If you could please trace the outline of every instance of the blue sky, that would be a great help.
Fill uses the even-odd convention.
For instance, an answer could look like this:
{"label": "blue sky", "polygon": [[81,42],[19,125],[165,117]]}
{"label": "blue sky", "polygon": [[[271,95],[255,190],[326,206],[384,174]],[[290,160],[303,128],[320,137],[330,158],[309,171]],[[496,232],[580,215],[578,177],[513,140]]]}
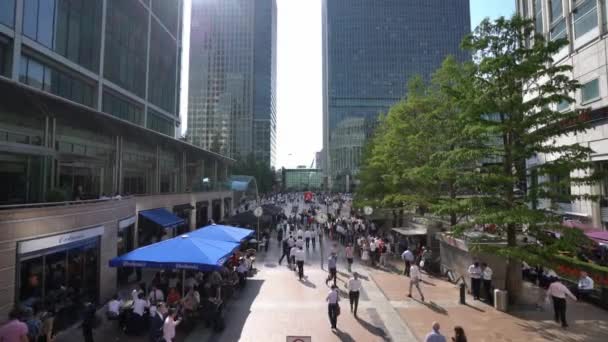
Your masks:
{"label": "blue sky", "polygon": [[[310,165],[317,151],[322,150],[322,71],[321,48],[321,0],[276,0],[278,9],[277,68],[277,167],[294,167],[298,165]],[[470,0],[472,29],[485,17],[496,18],[500,16],[512,16],[515,8],[515,0]],[[182,120],[182,130],[185,131],[187,124],[187,111],[189,55],[189,30],[185,29],[183,39],[183,51],[180,113]],[[184,19],[184,26],[189,28],[191,0],[185,0]]]}

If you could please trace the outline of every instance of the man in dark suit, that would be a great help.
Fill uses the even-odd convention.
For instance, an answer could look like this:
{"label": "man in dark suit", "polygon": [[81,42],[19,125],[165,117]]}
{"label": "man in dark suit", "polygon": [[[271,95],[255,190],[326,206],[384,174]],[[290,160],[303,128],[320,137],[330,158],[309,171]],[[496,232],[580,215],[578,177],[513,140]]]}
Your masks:
{"label": "man in dark suit", "polygon": [[166,307],[164,303],[158,303],[156,312],[150,317],[150,333],[149,331],[150,342],[158,342],[163,341],[163,333],[164,315],[166,311]]}

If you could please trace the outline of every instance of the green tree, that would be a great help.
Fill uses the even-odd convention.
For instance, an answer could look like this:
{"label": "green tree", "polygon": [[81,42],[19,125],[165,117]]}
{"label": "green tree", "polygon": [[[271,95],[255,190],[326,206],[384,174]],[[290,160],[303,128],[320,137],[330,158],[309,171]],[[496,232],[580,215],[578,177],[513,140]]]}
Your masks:
{"label": "green tree", "polygon": [[241,175],[253,176],[256,180],[258,191],[261,194],[273,191],[276,183],[275,172],[276,171],[263,161],[256,159],[253,153],[252,153],[243,158],[236,157],[237,162],[234,166],[232,174]]}

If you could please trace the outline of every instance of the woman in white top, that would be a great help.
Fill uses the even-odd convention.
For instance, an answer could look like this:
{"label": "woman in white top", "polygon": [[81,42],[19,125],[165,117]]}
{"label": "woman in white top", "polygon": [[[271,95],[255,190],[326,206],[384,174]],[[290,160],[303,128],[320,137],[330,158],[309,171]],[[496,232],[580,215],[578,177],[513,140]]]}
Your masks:
{"label": "woman in white top", "polygon": [[163,327],[163,336],[165,341],[168,342],[172,342],[174,337],[175,337],[175,329],[178,324],[182,321],[180,320],[176,320],[176,313],[175,309],[170,309],[169,314],[165,320]]}

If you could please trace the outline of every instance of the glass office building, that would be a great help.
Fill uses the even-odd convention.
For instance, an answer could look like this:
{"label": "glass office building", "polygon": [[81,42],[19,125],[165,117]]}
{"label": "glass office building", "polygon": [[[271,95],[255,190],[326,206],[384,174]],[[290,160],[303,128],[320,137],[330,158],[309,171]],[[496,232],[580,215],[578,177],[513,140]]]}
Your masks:
{"label": "glass office building", "polygon": [[188,140],[194,144],[234,158],[243,157],[253,153],[258,160],[262,160],[274,166],[275,156],[276,124],[276,0],[193,0],[192,5],[192,12],[190,46],[190,62],[188,121]]}
{"label": "glass office building", "polygon": [[468,55],[459,49],[460,40],[470,31],[469,0],[382,0],[323,0],[323,74],[324,138],[325,170],[331,187],[336,190],[347,190],[346,186],[357,172],[364,143],[376,124],[377,117],[404,96],[408,79],[416,75],[428,78],[448,55],[454,55],[463,61]]}
{"label": "glass office building", "polygon": [[295,169],[287,169],[283,168],[281,174],[282,191],[319,191],[323,189],[323,174],[322,170],[318,169],[299,168]]}

